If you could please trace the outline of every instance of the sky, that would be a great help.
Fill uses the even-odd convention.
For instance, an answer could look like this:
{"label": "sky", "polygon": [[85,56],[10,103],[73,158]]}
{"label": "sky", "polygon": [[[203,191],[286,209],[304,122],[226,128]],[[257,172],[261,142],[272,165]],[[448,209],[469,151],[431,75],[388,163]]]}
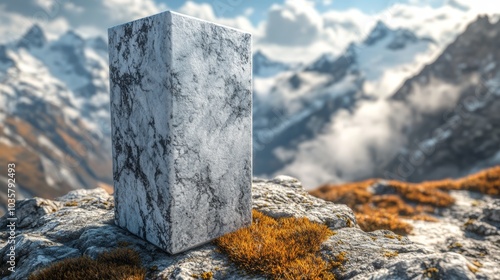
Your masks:
{"label": "sky", "polygon": [[[240,15],[246,15],[254,25],[257,25],[266,18],[267,12],[272,5],[281,5],[286,1],[282,0],[278,1],[260,0],[249,1],[239,0],[228,1],[216,0],[196,0],[195,3],[207,3],[212,5],[212,7],[219,5],[221,6],[220,12],[215,12],[218,17],[225,16],[234,17]],[[329,10],[339,10],[358,9],[366,13],[373,14],[382,11],[394,2],[390,0],[352,0],[348,1],[332,0],[321,0],[316,2],[316,7],[321,12],[325,12]],[[178,0],[157,0],[158,3],[163,3],[174,9],[178,9],[184,5],[186,1]]]}
{"label": "sky", "polygon": [[360,42],[367,36],[378,20],[385,22],[390,28],[407,28],[413,31],[419,36],[431,37],[443,45],[450,42],[454,36],[480,13],[500,13],[500,2],[491,0],[352,0],[348,1],[332,0],[281,0],[273,1],[253,0],[193,0],[189,1],[171,0],[3,0],[0,4],[0,43],[19,39],[34,23],[40,25],[50,39],[55,39],[63,33],[71,29],[85,37],[99,36],[106,37],[106,28],[167,10],[171,10],[252,33],[254,46],[254,51],[259,50],[273,59],[288,62],[308,63],[325,53],[340,55],[351,42]]}

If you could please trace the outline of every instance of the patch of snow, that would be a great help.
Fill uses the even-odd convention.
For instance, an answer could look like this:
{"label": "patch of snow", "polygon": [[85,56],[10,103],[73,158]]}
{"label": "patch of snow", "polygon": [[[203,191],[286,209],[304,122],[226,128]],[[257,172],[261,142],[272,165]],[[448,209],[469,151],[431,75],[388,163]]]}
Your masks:
{"label": "patch of snow", "polygon": [[19,98],[18,101],[19,103],[32,104],[32,100],[31,100],[27,97],[25,96],[23,96]]}
{"label": "patch of snow", "polygon": [[65,83],[71,90],[75,90],[80,88],[88,84],[89,80],[80,74],[74,72],[74,65],[66,61],[66,58],[63,53],[59,52],[50,52],[42,51],[34,54],[40,59],[43,60],[44,64],[50,69],[51,74],[59,79]]}
{"label": "patch of snow", "polygon": [[40,157],[44,172],[45,179],[48,185],[56,189],[60,189],[57,183],[62,181],[62,177],[61,173],[60,168],[58,168],[54,162],[42,155]]}
{"label": "patch of snow", "polygon": [[61,158],[63,157],[63,153],[48,139],[45,136],[41,135],[38,138],[38,142],[40,145],[45,147],[49,149],[55,154],[59,157]]}
{"label": "patch of snow", "polygon": [[281,65],[277,64],[275,64],[271,65],[261,66],[259,69],[258,74],[255,75],[258,77],[271,77],[275,76],[280,73],[287,69]]}
{"label": "patch of snow", "polygon": [[11,140],[5,137],[1,137],[0,135],[0,143],[6,144],[6,145],[10,146],[14,146],[14,145],[11,141]]}
{"label": "patch of snow", "polygon": [[12,138],[13,134],[11,130],[8,126],[4,126],[3,132],[4,130],[5,135],[10,136],[11,136]]}
{"label": "patch of snow", "polygon": [[355,47],[358,66],[359,70],[361,70],[366,80],[364,88],[365,92],[370,95],[383,98],[387,97],[394,93],[397,89],[405,80],[419,72],[425,65],[435,59],[438,53],[437,48],[432,42],[421,40],[414,42],[407,42],[403,48],[399,49],[391,49],[386,46],[391,43],[397,35],[397,30],[390,34],[371,46],[359,46]]}
{"label": "patch of snow", "polygon": [[28,146],[26,142],[20,135],[16,134],[14,134],[12,130],[7,126],[4,126],[4,131],[5,135],[9,136],[9,137],[13,138],[20,144],[25,147],[27,147]]}
{"label": "patch of snow", "polygon": [[494,70],[496,66],[496,62],[494,61],[492,61],[486,65],[484,69],[484,72],[488,73],[489,72],[493,70],[493,68]]}
{"label": "patch of snow", "polygon": [[487,87],[490,93],[492,93],[498,96],[500,96],[500,81],[497,76],[496,78],[491,79],[485,82],[485,84]]}
{"label": "patch of snow", "polygon": [[80,189],[84,187],[78,182],[78,181],[76,177],[68,168],[64,167],[63,166],[60,170],[60,174],[63,180],[69,184],[71,188],[76,189]]}
{"label": "patch of snow", "polygon": [[46,182],[49,186],[54,187],[55,183],[55,182],[51,177],[47,175],[46,177],[45,175],[45,178]]}

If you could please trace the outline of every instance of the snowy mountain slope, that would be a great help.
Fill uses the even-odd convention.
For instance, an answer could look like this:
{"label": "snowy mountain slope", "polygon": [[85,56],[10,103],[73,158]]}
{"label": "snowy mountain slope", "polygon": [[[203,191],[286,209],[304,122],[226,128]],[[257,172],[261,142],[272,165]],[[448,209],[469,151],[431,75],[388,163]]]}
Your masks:
{"label": "snowy mountain slope", "polygon": [[[72,189],[94,187],[102,183],[111,183],[111,159],[109,133],[107,53],[105,42],[101,39],[84,40],[72,32],[67,33],[56,41],[47,41],[40,27],[34,26],[18,41],[0,47],[0,101],[3,106],[0,109],[0,165],[5,166],[11,162],[16,163],[16,175],[19,193],[18,198],[35,195],[45,197],[51,197],[63,194]],[[0,187],[3,195],[7,186],[4,174],[0,174]],[[3,202],[6,197],[0,197]]]}
{"label": "snowy mountain slope", "polygon": [[432,61],[436,45],[431,39],[417,37],[411,31],[402,29],[390,29],[380,21],[361,44],[351,44],[339,58],[329,54],[323,54],[316,61],[296,71],[282,73],[274,78],[274,82],[267,92],[259,91],[255,92],[254,121],[254,143],[257,148],[254,154],[255,167],[254,172],[259,175],[272,174],[293,160],[294,151],[300,143],[315,138],[326,126],[339,109],[352,111],[360,100],[371,100],[389,96],[409,77],[418,71],[426,63]]}
{"label": "snowy mountain slope", "polygon": [[[500,36],[498,32],[500,23],[481,17],[474,22],[431,63],[405,82],[392,96],[372,102],[360,100],[353,112],[339,111],[316,137],[300,143],[293,153],[294,157],[278,173],[291,174],[300,178],[310,187],[327,182],[355,181],[373,177],[414,181],[426,180],[447,177],[458,177],[500,163],[499,158],[500,120],[499,109],[500,75],[498,69]],[[278,154],[291,154],[278,150]]]}
{"label": "snowy mountain slope", "polygon": [[[500,97],[500,22],[493,23],[488,17],[480,17],[473,23],[450,45],[444,51],[434,63],[426,67],[419,74],[405,82],[404,86],[394,94],[393,99],[407,105],[413,114],[422,116],[406,128],[405,137],[416,140],[400,152],[400,156],[383,168],[395,176],[406,175],[407,180],[414,181],[432,179],[440,177],[459,177],[493,165],[500,164]],[[416,161],[415,159],[422,156],[426,159]]]}
{"label": "snowy mountain slope", "polygon": [[288,71],[294,68],[298,68],[298,65],[293,65],[285,63],[272,60],[261,51],[259,50],[253,54],[253,78],[267,78],[275,76],[281,72]]}

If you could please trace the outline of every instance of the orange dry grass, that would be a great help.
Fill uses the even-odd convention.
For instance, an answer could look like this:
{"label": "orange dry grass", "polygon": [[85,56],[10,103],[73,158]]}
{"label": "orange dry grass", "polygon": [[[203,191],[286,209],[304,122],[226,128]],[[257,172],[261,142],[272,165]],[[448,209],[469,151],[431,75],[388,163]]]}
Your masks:
{"label": "orange dry grass", "polygon": [[367,188],[377,182],[376,178],[364,181],[358,182],[348,183],[338,186],[324,185],[317,189],[310,192],[311,195],[330,201],[334,201],[337,203],[345,204],[350,207],[354,209],[357,205],[361,205],[367,203],[371,199],[372,195]]}
{"label": "orange dry grass", "polygon": [[331,267],[318,253],[323,242],[334,233],[324,225],[311,222],[305,218],[286,218],[274,219],[254,210],[253,215],[253,222],[251,226],[226,235],[217,239],[215,243],[229,256],[230,260],[246,271],[252,274],[261,274],[273,279],[334,279],[334,275],[329,271]]}
{"label": "orange dry grass", "polygon": [[440,186],[448,186],[452,180],[448,180],[426,182],[418,183],[409,183],[397,181],[393,180],[388,182],[389,186],[393,188],[401,197],[409,201],[415,202],[420,204],[429,205],[440,207],[446,207],[450,206],[455,202],[453,198],[447,193],[439,189]]}
{"label": "orange dry grass", "polygon": [[462,179],[456,180],[454,185],[455,189],[459,189],[466,190],[475,191],[490,195],[500,195],[500,165],[474,174]]}
{"label": "orange dry grass", "polygon": [[381,229],[385,229],[393,231],[395,233],[403,235],[410,233],[413,228],[411,225],[401,220],[397,214],[393,214],[380,211],[374,211],[369,214],[356,213],[356,218],[360,226],[363,230],[368,232]]}
{"label": "orange dry grass", "polygon": [[325,185],[309,193],[315,196],[327,200],[348,205],[355,211],[358,223],[363,230],[370,231],[381,229],[388,229],[401,234],[409,233],[412,227],[400,219],[402,217],[416,220],[435,221],[436,219],[425,214],[433,211],[435,207],[447,207],[452,205],[455,201],[448,191],[453,190],[464,190],[475,191],[491,195],[500,195],[500,165],[463,178],[455,180],[448,179],[418,183],[410,183],[392,180],[385,183],[394,194],[376,195],[369,188],[380,179],[372,179],[360,182],[337,185]]}
{"label": "orange dry grass", "polygon": [[142,267],[140,258],[137,252],[127,248],[119,248],[112,251],[103,253],[94,260],[87,256],[67,259],[55,263],[41,270],[30,275],[28,280],[79,280],[83,279],[90,280],[99,280],[103,279],[116,280],[143,280],[146,276],[146,270]]}

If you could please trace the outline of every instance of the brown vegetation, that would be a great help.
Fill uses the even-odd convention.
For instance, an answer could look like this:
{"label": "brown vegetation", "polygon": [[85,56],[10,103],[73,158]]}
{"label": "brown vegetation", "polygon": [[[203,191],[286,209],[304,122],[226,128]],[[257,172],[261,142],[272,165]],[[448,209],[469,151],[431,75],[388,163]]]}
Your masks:
{"label": "brown vegetation", "polygon": [[253,222],[251,226],[226,235],[220,238],[215,242],[223,252],[227,254],[230,260],[249,273],[264,275],[272,279],[334,279],[334,275],[330,271],[332,266],[319,255],[320,246],[328,237],[334,234],[326,225],[314,223],[305,218],[286,218],[274,219],[254,210],[253,215]]}
{"label": "brown vegetation", "polygon": [[386,251],[385,253],[384,251],[384,256],[388,258],[392,258],[397,256],[400,254],[396,251]]}
{"label": "brown vegetation", "polygon": [[208,272],[204,272],[199,275],[195,274],[191,275],[193,278],[198,279],[209,280],[213,279],[213,272],[209,271]]}
{"label": "brown vegetation", "polygon": [[401,218],[430,221],[437,220],[428,214],[434,211],[436,207],[447,207],[452,205],[455,201],[448,191],[453,190],[469,190],[491,195],[500,195],[500,165],[460,179],[454,180],[448,179],[418,183],[410,183],[392,180],[383,182],[386,186],[385,194],[375,194],[371,187],[382,179],[371,179],[366,181],[336,185],[324,185],[309,194],[326,200],[349,205],[355,212],[358,223],[363,230],[370,231],[381,229],[388,229],[400,234],[408,234],[412,229],[411,225],[405,222]]}
{"label": "brown vegetation", "polygon": [[346,256],[348,254],[344,251],[341,252],[335,256],[335,259],[331,260],[330,259],[330,264],[332,267],[333,268],[339,268],[343,269],[343,264],[348,260]]}
{"label": "brown vegetation", "polygon": [[128,248],[119,248],[114,250],[100,254],[96,260],[94,260],[87,256],[67,259],[55,263],[41,270],[30,275],[28,280],[80,280],[84,279],[93,280],[107,279],[112,280],[145,280],[146,272],[141,263],[138,253]]}

